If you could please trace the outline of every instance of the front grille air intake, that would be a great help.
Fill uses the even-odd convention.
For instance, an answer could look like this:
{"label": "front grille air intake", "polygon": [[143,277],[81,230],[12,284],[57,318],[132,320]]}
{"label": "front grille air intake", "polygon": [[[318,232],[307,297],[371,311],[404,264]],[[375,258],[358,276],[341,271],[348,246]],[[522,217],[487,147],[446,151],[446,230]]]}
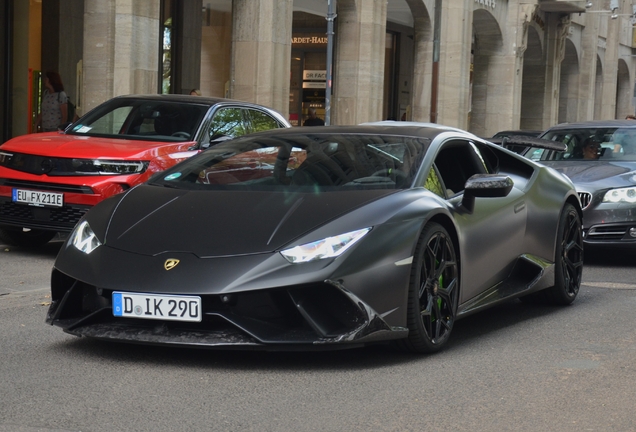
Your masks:
{"label": "front grille air intake", "polygon": [[580,192],[578,193],[582,208],[583,209],[587,208],[591,203],[592,199],[592,194],[588,192]]}

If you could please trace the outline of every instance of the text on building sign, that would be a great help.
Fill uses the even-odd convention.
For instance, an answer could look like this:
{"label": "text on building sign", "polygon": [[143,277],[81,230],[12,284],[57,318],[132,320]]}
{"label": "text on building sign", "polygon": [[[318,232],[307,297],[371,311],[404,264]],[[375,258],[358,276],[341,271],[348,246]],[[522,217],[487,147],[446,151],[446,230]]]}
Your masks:
{"label": "text on building sign", "polygon": [[489,7],[493,9],[497,8],[496,7],[496,0],[475,0],[475,3],[477,3],[485,7]]}
{"label": "text on building sign", "polygon": [[292,44],[326,44],[327,42],[327,37],[309,36],[311,37],[292,37]]}

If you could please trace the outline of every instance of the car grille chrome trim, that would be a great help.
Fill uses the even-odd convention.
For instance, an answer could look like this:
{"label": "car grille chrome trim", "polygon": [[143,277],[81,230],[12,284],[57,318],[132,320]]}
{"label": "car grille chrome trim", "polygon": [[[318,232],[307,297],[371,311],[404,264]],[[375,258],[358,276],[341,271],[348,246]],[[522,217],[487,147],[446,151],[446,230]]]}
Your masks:
{"label": "car grille chrome trim", "polygon": [[0,179],[0,186],[16,188],[36,189],[42,191],[47,191],[65,193],[90,194],[95,194],[91,188],[87,186],[72,185],[53,183],[5,179]]}
{"label": "car grille chrome trim", "polygon": [[586,209],[591,203],[592,199],[592,194],[588,192],[578,192],[579,198],[581,203],[582,209]]}
{"label": "car grille chrome trim", "polygon": [[628,235],[628,230],[634,226],[633,222],[632,224],[610,225],[603,225],[595,226],[590,228],[586,237],[586,241],[633,241],[635,240]]}

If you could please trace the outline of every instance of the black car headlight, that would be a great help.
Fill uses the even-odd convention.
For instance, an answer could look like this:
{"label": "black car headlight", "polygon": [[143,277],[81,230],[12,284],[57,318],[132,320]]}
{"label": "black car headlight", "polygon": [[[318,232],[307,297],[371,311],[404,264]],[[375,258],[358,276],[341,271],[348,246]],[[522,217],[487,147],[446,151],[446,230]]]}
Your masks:
{"label": "black car headlight", "polygon": [[102,244],[93,231],[89,225],[87,221],[81,221],[75,228],[71,235],[71,241],[74,247],[80,251],[89,254]]}
{"label": "black car headlight", "polygon": [[372,228],[362,229],[327,238],[313,242],[293,247],[280,252],[289,262],[294,264],[335,257],[339,256],[365,236]]}
{"label": "black car headlight", "polygon": [[607,191],[603,198],[603,202],[616,203],[628,203],[632,204],[636,203],[636,187],[629,187],[625,188],[612,189]]}
{"label": "black car headlight", "polygon": [[5,152],[0,151],[0,165],[8,165],[9,162],[13,156],[13,154]]}

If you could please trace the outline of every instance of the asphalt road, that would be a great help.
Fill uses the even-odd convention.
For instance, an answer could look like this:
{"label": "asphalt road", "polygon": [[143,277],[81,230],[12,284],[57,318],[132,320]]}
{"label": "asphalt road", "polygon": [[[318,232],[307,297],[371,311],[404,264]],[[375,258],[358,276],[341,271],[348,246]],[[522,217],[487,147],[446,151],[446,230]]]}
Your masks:
{"label": "asphalt road", "polygon": [[457,322],[447,350],[432,356],[407,355],[382,346],[342,351],[314,353],[267,353],[173,349],[98,342],[76,338],[44,323],[48,300],[49,271],[61,243],[53,243],[37,253],[0,246],[0,432],[125,431],[636,431],[636,270],[633,252],[587,254],[582,291],[573,306],[561,308],[526,305],[516,300]]}

